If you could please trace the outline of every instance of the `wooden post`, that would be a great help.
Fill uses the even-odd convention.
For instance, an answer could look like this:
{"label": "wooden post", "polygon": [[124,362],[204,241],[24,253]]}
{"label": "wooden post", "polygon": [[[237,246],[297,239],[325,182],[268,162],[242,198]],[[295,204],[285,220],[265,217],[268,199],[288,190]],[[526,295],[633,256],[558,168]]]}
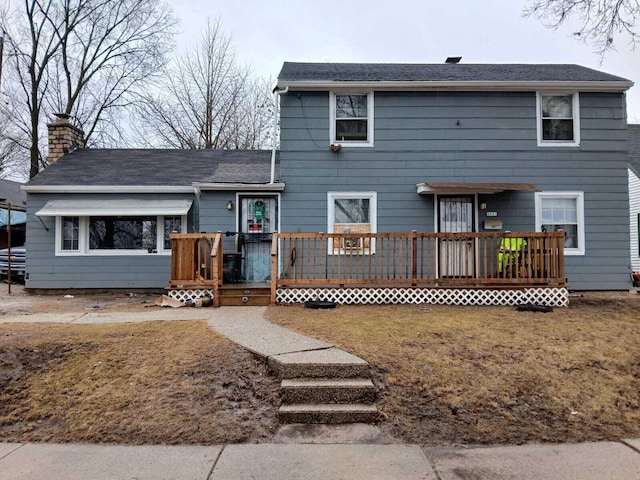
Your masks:
{"label": "wooden post", "polygon": [[565,265],[564,256],[564,236],[563,236],[556,239],[557,243],[557,253],[558,271],[559,285],[564,286],[566,282],[564,266]]}
{"label": "wooden post", "polygon": [[275,231],[272,236],[271,255],[271,283],[270,285],[271,289],[270,304],[276,304],[277,296],[276,298],[277,290],[278,268],[278,235]]}
{"label": "wooden post", "polygon": [[220,307],[220,295],[221,273],[221,263],[223,260],[222,256],[221,233],[216,233],[211,253],[213,284],[213,307]]}
{"label": "wooden post", "polygon": [[417,258],[418,254],[417,241],[417,233],[416,229],[411,231],[412,237],[412,285],[413,287],[417,286]]}

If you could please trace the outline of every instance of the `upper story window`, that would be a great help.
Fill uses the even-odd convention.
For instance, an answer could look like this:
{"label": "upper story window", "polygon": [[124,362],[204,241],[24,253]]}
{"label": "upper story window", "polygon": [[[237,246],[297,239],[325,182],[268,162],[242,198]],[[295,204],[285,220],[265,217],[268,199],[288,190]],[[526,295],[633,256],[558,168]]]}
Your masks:
{"label": "upper story window", "polygon": [[579,93],[548,94],[544,93],[537,93],[537,126],[538,146],[579,146],[580,142],[579,99]]}
{"label": "upper story window", "polygon": [[367,93],[350,94],[344,93],[330,93],[330,111],[331,115],[330,134],[330,140],[332,144],[338,144],[344,146],[373,146],[373,108],[374,96],[372,91]]}

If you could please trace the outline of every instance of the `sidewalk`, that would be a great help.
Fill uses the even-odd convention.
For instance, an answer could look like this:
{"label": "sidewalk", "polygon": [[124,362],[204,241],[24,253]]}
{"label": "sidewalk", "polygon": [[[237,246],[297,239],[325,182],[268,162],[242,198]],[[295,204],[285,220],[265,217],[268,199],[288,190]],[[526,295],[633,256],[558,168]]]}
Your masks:
{"label": "sidewalk", "polygon": [[[1,480],[36,479],[64,480],[85,479],[192,479],[196,480],[249,479],[281,480],[310,479],[347,479],[500,480],[640,480],[640,439],[620,442],[599,442],[578,444],[505,446],[472,448],[423,448],[413,445],[384,444],[246,444],[214,446],[144,446],[59,444],[32,444],[0,443],[0,476]],[[225,307],[218,309],[172,309],[144,312],[92,312],[72,314],[52,314],[1,316],[0,322],[112,323],[163,320],[207,320],[210,326],[246,348],[266,358],[294,355],[312,355],[337,351],[332,345],[294,333],[264,320],[262,307]]]}
{"label": "sidewalk", "polygon": [[564,445],[535,445],[462,449],[458,448],[422,448],[409,445],[310,445],[250,444],[219,446],[129,446],[61,444],[0,444],[0,477],[4,480],[40,479],[57,480],[95,480],[118,479],[157,480],[182,479],[205,480],[241,480],[250,479],[273,480],[330,480],[334,479],[383,480],[514,480],[637,480],[640,476],[640,452],[631,447],[640,448],[640,439],[626,443],[605,442]]}

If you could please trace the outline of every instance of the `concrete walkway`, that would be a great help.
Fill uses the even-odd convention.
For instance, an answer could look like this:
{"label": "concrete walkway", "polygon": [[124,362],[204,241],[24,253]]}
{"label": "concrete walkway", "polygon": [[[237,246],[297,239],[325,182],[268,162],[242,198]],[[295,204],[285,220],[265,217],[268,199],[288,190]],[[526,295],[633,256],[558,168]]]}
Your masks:
{"label": "concrete walkway", "polygon": [[[193,479],[197,480],[248,479],[353,479],[496,480],[603,480],[640,480],[640,439],[624,441],[553,445],[533,445],[475,448],[423,448],[413,445],[383,444],[250,444],[219,446],[146,446],[0,443],[0,479],[5,480],[30,479],[70,480],[79,479]],[[264,307],[225,307],[218,309],[172,309],[144,312],[90,312],[78,314],[54,314],[2,316],[0,322],[110,323],[161,320],[206,320],[214,329],[248,349],[266,358],[283,358],[308,354],[317,357],[336,349],[330,344],[302,336],[277,326],[263,319]]]}
{"label": "concrete walkway", "polygon": [[470,480],[637,480],[640,476],[640,452],[632,447],[640,447],[640,440],[631,440],[626,443],[607,442],[555,445],[534,445],[480,448],[422,448],[409,445],[307,445],[251,444],[220,446],[138,446],[61,444],[20,444],[0,443],[0,477],[4,480],[30,480],[34,479],[67,480],[147,479],[240,480],[251,479],[274,480],[331,480],[335,479],[384,480]]}
{"label": "concrete walkway", "polygon": [[330,349],[333,345],[298,334],[267,321],[263,317],[267,307],[220,307],[213,310],[208,320],[208,324],[215,330],[246,349],[266,359],[273,356],[297,352]]}

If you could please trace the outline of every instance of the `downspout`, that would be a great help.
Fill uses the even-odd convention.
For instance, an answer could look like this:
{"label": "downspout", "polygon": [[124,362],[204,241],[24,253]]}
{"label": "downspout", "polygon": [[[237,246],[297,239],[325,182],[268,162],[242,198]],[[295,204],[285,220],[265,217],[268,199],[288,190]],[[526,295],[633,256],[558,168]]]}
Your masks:
{"label": "downspout", "polygon": [[195,228],[195,223],[196,217],[195,210],[192,214],[192,233],[197,233],[200,229],[200,211],[201,205],[200,201],[201,193],[201,189],[199,184],[194,182],[192,185],[197,205],[198,214],[197,215],[198,224],[197,225],[198,228]]}
{"label": "downspout", "polygon": [[273,145],[271,159],[270,184],[274,184],[275,178],[275,164],[277,145],[277,133],[278,111],[278,107],[279,103],[278,96],[289,92],[289,86],[287,86],[283,89],[281,91],[277,85],[273,90],[274,96],[274,107],[273,130]]}

